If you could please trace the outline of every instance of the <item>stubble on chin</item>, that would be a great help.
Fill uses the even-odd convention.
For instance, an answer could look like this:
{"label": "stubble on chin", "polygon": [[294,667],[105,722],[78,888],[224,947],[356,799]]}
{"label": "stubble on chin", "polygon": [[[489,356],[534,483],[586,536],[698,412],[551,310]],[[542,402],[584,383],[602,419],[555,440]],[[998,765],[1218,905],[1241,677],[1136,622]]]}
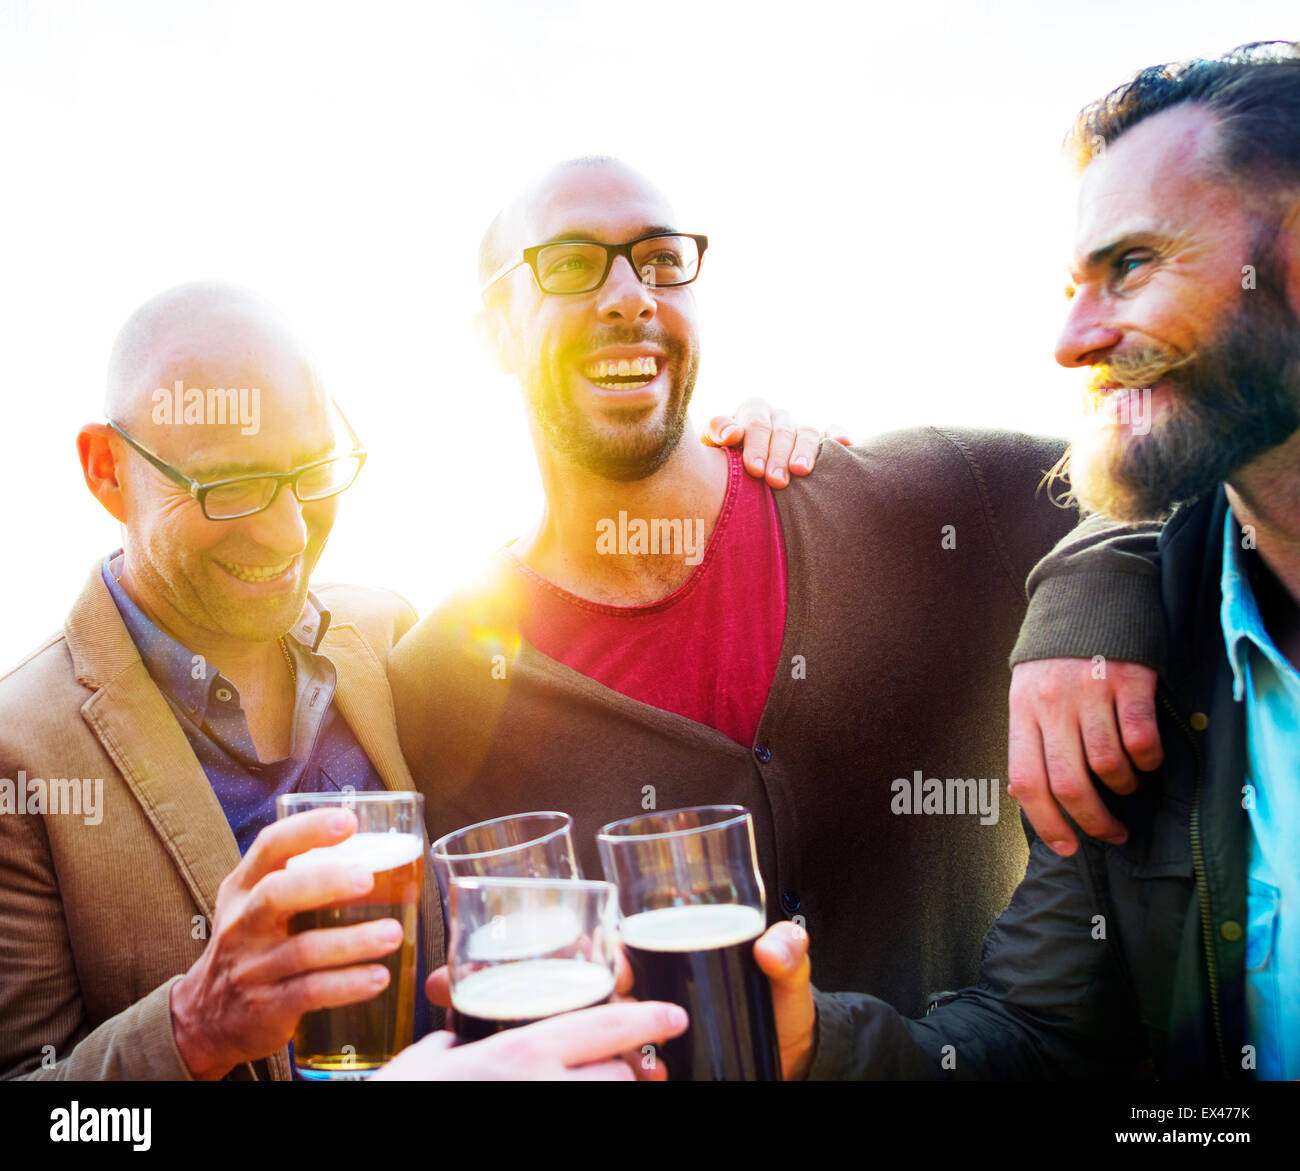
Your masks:
{"label": "stubble on chin", "polygon": [[270,642],[286,634],[297,623],[305,607],[309,583],[302,571],[291,593],[250,605],[246,600],[234,596],[230,587],[219,580],[225,571],[214,565],[203,607],[208,620],[206,624],[223,637],[248,642]]}
{"label": "stubble on chin", "polygon": [[528,391],[528,409],[551,449],[598,478],[619,482],[633,482],[650,476],[669,460],[684,434],[687,411],[694,382],[694,364],[675,382],[667,398],[642,415],[630,411],[624,420],[614,412],[598,423],[577,406],[567,388],[561,390],[555,378]]}

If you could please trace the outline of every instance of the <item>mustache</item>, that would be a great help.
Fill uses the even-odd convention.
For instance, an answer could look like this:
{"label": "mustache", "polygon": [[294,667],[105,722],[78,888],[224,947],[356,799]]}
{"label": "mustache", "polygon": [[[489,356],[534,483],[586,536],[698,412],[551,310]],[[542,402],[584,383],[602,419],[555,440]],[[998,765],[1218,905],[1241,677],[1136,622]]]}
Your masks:
{"label": "mustache", "polygon": [[1101,364],[1093,367],[1087,388],[1089,395],[1099,397],[1104,393],[1103,388],[1118,386],[1128,388],[1142,388],[1149,387],[1166,375],[1194,362],[1198,355],[1194,352],[1179,356],[1167,348],[1156,346],[1146,346],[1132,352],[1114,355]]}
{"label": "mustache", "polygon": [[666,336],[661,330],[620,326],[609,326],[596,331],[581,342],[573,345],[568,357],[577,360],[606,347],[652,345],[672,357],[681,357],[684,348],[677,339]]}

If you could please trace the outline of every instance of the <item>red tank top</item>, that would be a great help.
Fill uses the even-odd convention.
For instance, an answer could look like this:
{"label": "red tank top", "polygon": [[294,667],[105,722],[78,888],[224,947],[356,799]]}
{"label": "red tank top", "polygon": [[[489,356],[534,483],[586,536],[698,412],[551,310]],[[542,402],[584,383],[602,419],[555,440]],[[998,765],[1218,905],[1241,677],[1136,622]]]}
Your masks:
{"label": "red tank top", "polygon": [[[514,556],[509,559],[526,583],[519,632],[542,653],[624,695],[714,728],[747,747],[751,746],[778,665],[785,622],[787,591],[785,548],[772,492],[764,482],[745,473],[738,452],[728,448],[729,474],[723,507],[702,558],[685,582],[669,596],[646,605],[615,607],[584,600],[552,584]],[[634,548],[639,536],[635,518],[618,517],[602,531],[609,547]],[[693,533],[697,522],[683,521]]]}

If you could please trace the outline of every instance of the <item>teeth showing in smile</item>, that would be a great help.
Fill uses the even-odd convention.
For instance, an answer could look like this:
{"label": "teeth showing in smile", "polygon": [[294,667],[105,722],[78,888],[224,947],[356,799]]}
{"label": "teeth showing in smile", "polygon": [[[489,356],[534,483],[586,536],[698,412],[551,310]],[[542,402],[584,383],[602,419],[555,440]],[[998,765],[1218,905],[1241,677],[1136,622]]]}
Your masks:
{"label": "teeth showing in smile", "polygon": [[279,565],[266,567],[236,565],[222,562],[217,562],[226,571],[240,580],[252,583],[258,583],[270,581],[283,575],[293,564],[293,558]]}
{"label": "teeth showing in smile", "polygon": [[651,355],[643,358],[604,360],[588,364],[582,371],[588,380],[605,389],[621,389],[646,385],[657,375],[657,359]]}

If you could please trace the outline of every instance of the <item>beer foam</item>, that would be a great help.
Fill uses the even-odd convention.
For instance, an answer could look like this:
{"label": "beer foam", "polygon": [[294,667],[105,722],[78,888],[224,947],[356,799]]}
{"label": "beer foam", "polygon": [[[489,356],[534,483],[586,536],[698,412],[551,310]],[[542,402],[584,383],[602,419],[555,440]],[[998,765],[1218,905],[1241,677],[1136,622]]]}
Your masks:
{"label": "beer foam", "polygon": [[620,936],[626,945],[648,951],[669,952],[687,952],[719,949],[755,939],[765,930],[765,919],[758,909],[743,904],[694,904],[662,908],[635,914],[624,918],[619,925]]}
{"label": "beer foam", "polygon": [[614,992],[614,974],[607,966],[582,960],[569,958],[523,960],[482,969],[456,981],[451,992],[452,1005],[457,1011],[484,1019],[500,1021],[531,1021],[591,1006],[608,998]]}
{"label": "beer foam", "polygon": [[479,961],[522,960],[541,956],[575,945],[583,933],[582,924],[576,914],[566,905],[554,905],[514,912],[499,916],[475,929],[466,942],[464,959]]}
{"label": "beer foam", "polygon": [[359,867],[378,873],[406,865],[420,857],[423,844],[420,836],[408,833],[358,832],[341,842],[331,846],[314,848],[287,860],[286,869],[292,870],[314,866],[339,864]]}

